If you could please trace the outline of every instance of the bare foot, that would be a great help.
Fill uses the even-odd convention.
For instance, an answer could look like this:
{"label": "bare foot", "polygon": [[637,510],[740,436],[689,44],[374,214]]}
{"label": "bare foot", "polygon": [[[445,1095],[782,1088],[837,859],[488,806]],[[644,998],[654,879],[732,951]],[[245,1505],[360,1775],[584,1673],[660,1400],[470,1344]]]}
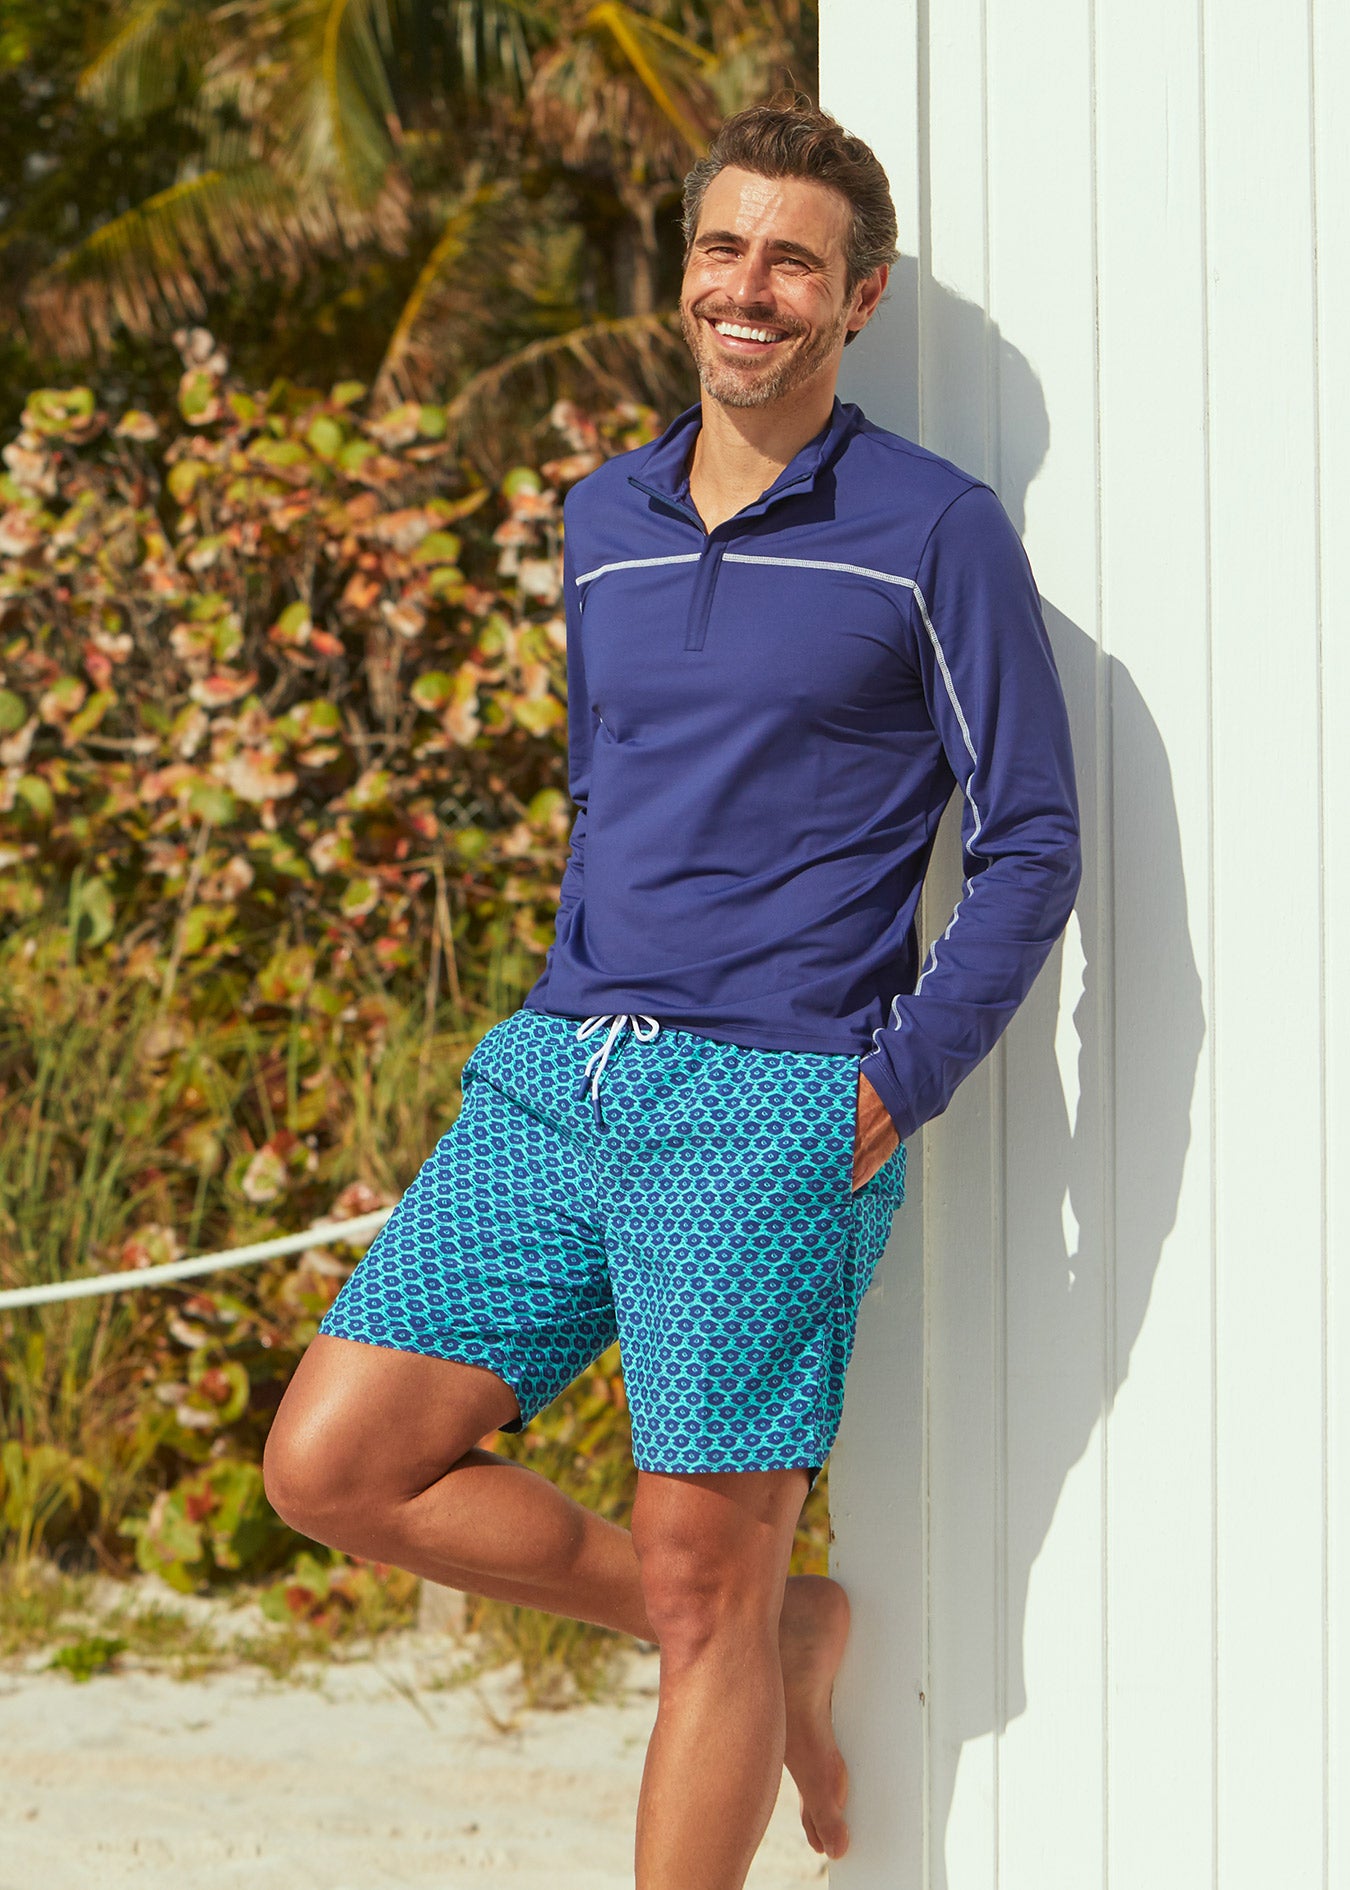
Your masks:
{"label": "bare foot", "polygon": [[848,1829],[843,1815],[848,1792],[848,1772],[834,1737],[831,1712],[833,1684],[849,1633],[850,1609],[845,1591],[831,1578],[802,1575],[788,1580],[780,1626],[780,1645],[787,1714],[786,1765],[799,1789],[803,1827],[813,1848],[831,1858],[842,1857],[848,1846]]}

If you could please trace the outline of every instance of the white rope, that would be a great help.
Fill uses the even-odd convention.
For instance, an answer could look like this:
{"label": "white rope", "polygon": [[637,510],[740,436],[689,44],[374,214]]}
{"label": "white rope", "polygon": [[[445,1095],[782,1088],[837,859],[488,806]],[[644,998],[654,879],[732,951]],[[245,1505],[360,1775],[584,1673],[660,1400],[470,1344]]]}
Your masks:
{"label": "white rope", "polygon": [[358,1245],[366,1235],[373,1236],[391,1215],[393,1208],[382,1208],[350,1220],[322,1224],[304,1231],[220,1252],[144,1268],[88,1276],[0,1292],[0,1310],[137,1289],[250,1264],[297,1251],[332,1240]]}

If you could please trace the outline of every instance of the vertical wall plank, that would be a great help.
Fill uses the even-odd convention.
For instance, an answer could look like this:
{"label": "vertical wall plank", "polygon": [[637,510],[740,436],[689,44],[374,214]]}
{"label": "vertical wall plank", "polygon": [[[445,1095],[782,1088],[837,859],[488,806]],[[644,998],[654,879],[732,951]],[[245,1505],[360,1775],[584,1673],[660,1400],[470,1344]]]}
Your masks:
{"label": "vertical wall plank", "polygon": [[825,0],[820,45],[820,92],[823,103],[869,143],[886,170],[897,217],[901,263],[893,270],[883,302],[864,336],[846,350],[840,388],[842,397],[859,401],[870,417],[912,439],[919,435],[919,274],[914,262],[923,243],[924,202],[921,173],[927,141],[926,99],[920,88],[919,0],[896,0],[881,7],[849,6],[841,0]]}
{"label": "vertical wall plank", "polygon": [[1108,1432],[1108,1881],[1123,1886],[1213,1884],[1212,1431],[1209,1069],[1197,964],[1208,965],[1209,739],[1201,709],[1209,694],[1201,76],[1197,17],[1162,0],[1142,0],[1132,11],[1098,7],[1097,77],[1103,636],[1111,681],[1114,1033],[1104,1048],[1114,1099],[1113,1161],[1116,1268],[1112,1338],[1117,1394]]}
{"label": "vertical wall plank", "polygon": [[[992,344],[987,315],[989,227],[984,0],[949,0],[931,11],[924,66],[928,101],[921,295],[921,434],[922,442],[982,478],[996,476],[997,351]],[[942,214],[934,219],[929,208],[933,202],[943,205]]]}
{"label": "vertical wall plank", "polygon": [[1315,735],[1318,705],[1316,459],[1307,9],[1287,3],[1271,9],[1259,34],[1240,0],[1205,0],[1213,643],[1215,973],[1211,1000],[1216,1078],[1218,1875],[1221,1885],[1317,1884],[1323,1865],[1323,1397],[1319,787]]}
{"label": "vertical wall plank", "polygon": [[[1077,1144],[1071,1148],[1061,1076],[1055,1057],[1058,948],[1005,1038],[1005,1114],[996,1129],[1003,1153],[1007,1412],[1005,1716],[1000,1763],[1000,1885],[1089,1883],[1100,1873],[1103,1847],[1102,1475],[1106,1313],[1111,1247],[1101,1210],[1102,1100],[1098,1084],[1087,1085],[1079,1098]],[[1096,985],[1111,917],[1098,842],[1096,400],[1091,14],[1080,0],[987,0],[988,167],[990,202],[989,306],[1000,342],[996,485],[1016,503],[1047,432],[1051,445],[1025,491],[1025,534],[1074,717],[1085,845],[1085,883],[1078,902],[1082,947]],[[1067,1253],[1063,1201],[1071,1183],[1078,1202],[1076,1252]]]}
{"label": "vertical wall plank", "polygon": [[1327,1318],[1327,1754],[1326,1795],[1328,1820],[1324,1890],[1350,1882],[1350,1502],[1350,979],[1350,748],[1350,639],[1345,632],[1350,590],[1350,399],[1350,223],[1345,201],[1350,170],[1350,116],[1344,108],[1350,89],[1350,10],[1319,0],[1311,9],[1314,94],[1320,510],[1320,647],[1323,690],[1321,721],[1321,833],[1323,850],[1325,1111],[1323,1140],[1326,1198],[1323,1262]]}
{"label": "vertical wall plank", "polygon": [[[851,1854],[830,1872],[835,1884],[875,1890],[918,1890],[926,1881],[926,1569],[924,1285],[924,1184],[921,1146],[910,1145],[906,1200],[861,1312],[843,1425],[830,1470],[833,1571],[850,1592],[854,1627],[836,1698],[836,1725],[850,1768]],[[821,94],[850,126],[869,139],[886,169],[900,225],[900,245],[912,260],[919,248],[921,137],[917,18],[912,0],[899,0],[881,12],[835,7],[821,43]],[[913,266],[896,270],[883,310],[870,326],[867,342],[847,351],[844,397],[856,399],[880,422],[912,437],[918,432],[918,275]],[[857,74],[883,74],[889,108],[879,116],[877,96],[857,86]]]}
{"label": "vertical wall plank", "polygon": [[[1002,1527],[1005,1451],[1003,1246],[1001,1189],[990,1126],[996,1116],[1002,1066],[997,1058],[975,1076],[953,1106],[946,1135],[924,1137],[928,1310],[926,1361],[930,1385],[939,1393],[928,1405],[930,1572],[933,1595],[960,1595],[961,1607],[929,1607],[930,1729],[929,1817],[932,1881],[996,1879],[999,1805],[998,1740],[1003,1691],[1005,1576]],[[923,442],[983,476],[992,474],[996,362],[984,310],[988,268],[983,0],[954,0],[930,13],[926,60],[926,200],[944,205],[941,218],[925,217],[920,255],[920,406]],[[923,906],[924,939],[942,932],[960,895],[959,800],[948,809]]]}

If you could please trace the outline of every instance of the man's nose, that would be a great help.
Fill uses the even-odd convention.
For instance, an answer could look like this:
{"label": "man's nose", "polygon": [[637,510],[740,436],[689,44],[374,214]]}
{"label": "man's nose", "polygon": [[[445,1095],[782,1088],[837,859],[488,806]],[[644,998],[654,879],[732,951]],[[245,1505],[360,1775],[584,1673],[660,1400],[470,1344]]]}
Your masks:
{"label": "man's nose", "polygon": [[743,304],[759,305],[772,299],[771,272],[767,256],[754,250],[746,250],[740,257],[736,266],[726,280],[724,286],[731,299]]}

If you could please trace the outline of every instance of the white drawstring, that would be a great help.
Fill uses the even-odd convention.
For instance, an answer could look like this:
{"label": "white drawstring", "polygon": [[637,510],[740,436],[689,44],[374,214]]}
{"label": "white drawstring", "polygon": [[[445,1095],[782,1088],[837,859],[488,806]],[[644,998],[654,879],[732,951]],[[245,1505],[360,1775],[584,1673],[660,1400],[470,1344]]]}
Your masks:
{"label": "white drawstring", "polygon": [[[611,1051],[626,1026],[630,1026],[635,1037],[642,1042],[651,1042],[658,1034],[661,1027],[657,1019],[643,1014],[606,1014],[590,1017],[577,1028],[576,1037],[580,1042],[606,1024],[610,1027],[604,1043],[600,1048],[592,1052],[586,1063],[579,1094],[584,1097],[589,1087],[597,1128],[603,1127],[599,1093],[599,1086]],[[650,1026],[644,1032],[643,1025]]]}

